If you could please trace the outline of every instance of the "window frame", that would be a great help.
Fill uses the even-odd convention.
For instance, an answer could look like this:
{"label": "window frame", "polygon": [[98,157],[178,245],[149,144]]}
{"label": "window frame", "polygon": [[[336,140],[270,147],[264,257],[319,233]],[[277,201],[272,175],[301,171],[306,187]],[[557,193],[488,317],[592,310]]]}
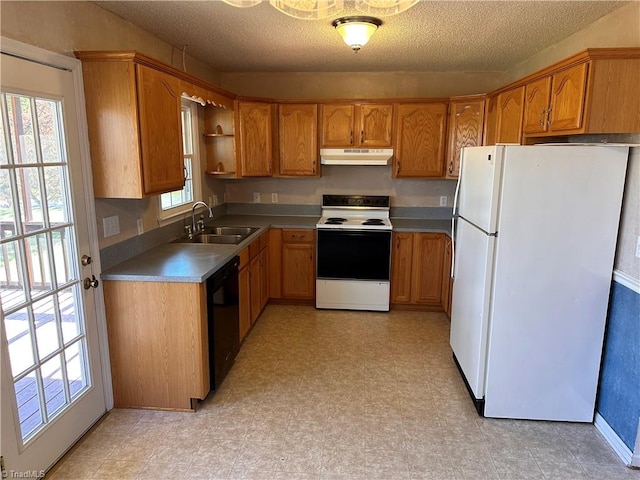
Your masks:
{"label": "window frame", "polygon": [[[183,140],[183,159],[190,157],[191,161],[191,179],[192,194],[193,198],[187,202],[167,209],[163,209],[162,204],[162,196],[167,195],[184,190],[186,186],[182,189],[162,194],[157,196],[158,220],[158,224],[162,225],[177,216],[186,213],[190,213],[193,203],[202,199],[202,187],[199,174],[201,170],[198,119],[198,111],[197,104],[193,102],[183,98],[181,105],[181,112],[188,112],[189,117],[192,152],[191,154],[186,154]],[[187,135],[182,124],[183,132],[183,136]]]}

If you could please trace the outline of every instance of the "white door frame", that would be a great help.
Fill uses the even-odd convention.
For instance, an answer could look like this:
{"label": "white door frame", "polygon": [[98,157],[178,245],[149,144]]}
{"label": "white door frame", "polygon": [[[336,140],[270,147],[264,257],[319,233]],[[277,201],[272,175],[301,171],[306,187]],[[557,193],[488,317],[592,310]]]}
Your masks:
{"label": "white door frame", "polygon": [[[85,196],[84,200],[86,207],[89,226],[89,244],[91,252],[96,252],[92,259],[93,270],[99,273],[101,268],[93,189],[85,98],[83,85],[82,64],[80,60],[0,36],[0,50],[4,53],[53,67],[65,69],[72,73],[77,111],[78,134],[81,158],[81,166],[83,178]],[[103,294],[101,288],[94,289],[96,314],[104,390],[105,404],[107,412],[113,408],[113,395],[109,354],[107,329]]]}

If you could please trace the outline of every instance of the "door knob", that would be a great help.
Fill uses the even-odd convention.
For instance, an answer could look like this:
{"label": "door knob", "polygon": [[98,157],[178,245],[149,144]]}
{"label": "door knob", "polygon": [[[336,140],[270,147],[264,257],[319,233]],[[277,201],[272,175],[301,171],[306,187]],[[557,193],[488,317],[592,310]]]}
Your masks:
{"label": "door knob", "polygon": [[94,277],[96,276],[92,275],[91,278],[87,277],[84,280],[83,285],[85,290],[87,290],[91,288],[97,288],[99,284],[99,281]]}
{"label": "door knob", "polygon": [[91,257],[87,255],[83,255],[81,258],[81,263],[83,266],[87,266],[92,263],[92,259]]}

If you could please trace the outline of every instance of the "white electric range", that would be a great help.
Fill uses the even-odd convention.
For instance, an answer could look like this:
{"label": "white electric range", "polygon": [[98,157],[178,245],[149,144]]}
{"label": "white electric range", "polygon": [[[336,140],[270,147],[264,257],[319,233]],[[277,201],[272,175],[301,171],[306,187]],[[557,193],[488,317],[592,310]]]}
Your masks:
{"label": "white electric range", "polygon": [[389,311],[391,237],[392,225],[389,218],[390,212],[390,196],[353,195],[323,195],[322,208],[322,215],[316,226],[318,235],[317,250],[316,308],[385,311]]}

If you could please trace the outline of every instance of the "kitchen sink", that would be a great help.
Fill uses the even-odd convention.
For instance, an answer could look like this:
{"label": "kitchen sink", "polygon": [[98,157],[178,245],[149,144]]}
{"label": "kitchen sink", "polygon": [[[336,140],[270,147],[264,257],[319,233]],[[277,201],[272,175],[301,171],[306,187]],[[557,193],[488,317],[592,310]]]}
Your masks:
{"label": "kitchen sink", "polygon": [[203,232],[195,235],[191,238],[185,236],[173,241],[172,243],[189,243],[212,244],[224,244],[237,245],[250,235],[260,229],[256,227],[206,227]]}
{"label": "kitchen sink", "polygon": [[205,227],[203,234],[214,235],[238,235],[246,237],[257,231],[259,229],[256,227],[235,227],[224,226],[220,227]]}

